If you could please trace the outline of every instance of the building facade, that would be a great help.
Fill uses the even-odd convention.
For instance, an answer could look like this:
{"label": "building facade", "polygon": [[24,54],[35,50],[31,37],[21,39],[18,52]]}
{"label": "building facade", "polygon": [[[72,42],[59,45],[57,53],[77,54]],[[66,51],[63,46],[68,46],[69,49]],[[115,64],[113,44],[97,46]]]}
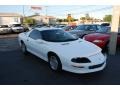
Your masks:
{"label": "building facade", "polygon": [[15,13],[0,13],[0,25],[10,25],[12,23],[21,23],[19,24],[23,23],[21,21],[22,15]]}
{"label": "building facade", "polygon": [[31,18],[37,21],[35,22],[38,24],[56,24],[56,18],[52,16],[48,16],[38,15],[31,15],[33,16],[28,16]]}

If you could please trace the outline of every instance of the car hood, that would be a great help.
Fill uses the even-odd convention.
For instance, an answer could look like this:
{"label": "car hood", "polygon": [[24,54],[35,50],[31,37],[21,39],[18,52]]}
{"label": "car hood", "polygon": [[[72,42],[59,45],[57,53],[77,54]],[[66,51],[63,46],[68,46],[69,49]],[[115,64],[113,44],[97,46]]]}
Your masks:
{"label": "car hood", "polygon": [[99,33],[92,33],[94,34],[89,34],[85,36],[85,39],[94,40],[99,39],[103,39],[106,38],[104,39],[109,38],[110,35],[106,33],[107,34]]}
{"label": "car hood", "polygon": [[49,44],[49,48],[52,49],[50,50],[62,56],[65,56],[69,58],[78,57],[86,57],[91,56],[100,52],[101,52],[101,49],[97,46],[87,41],[80,39],[79,39],[75,41],[65,42],[57,43],[53,43]]}

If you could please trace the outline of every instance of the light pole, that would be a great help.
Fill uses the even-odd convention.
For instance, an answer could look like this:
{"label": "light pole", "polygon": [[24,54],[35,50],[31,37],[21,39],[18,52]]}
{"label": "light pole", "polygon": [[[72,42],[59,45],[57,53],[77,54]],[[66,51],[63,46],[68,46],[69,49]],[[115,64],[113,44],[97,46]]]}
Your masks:
{"label": "light pole", "polygon": [[48,6],[45,6],[46,10],[46,21],[48,21],[48,25],[49,25],[49,21],[48,14]]}
{"label": "light pole", "polygon": [[23,15],[24,18],[25,16],[24,4],[22,7]]}
{"label": "light pole", "polygon": [[23,14],[22,23],[24,23],[25,14],[24,5],[22,5],[22,10]]}

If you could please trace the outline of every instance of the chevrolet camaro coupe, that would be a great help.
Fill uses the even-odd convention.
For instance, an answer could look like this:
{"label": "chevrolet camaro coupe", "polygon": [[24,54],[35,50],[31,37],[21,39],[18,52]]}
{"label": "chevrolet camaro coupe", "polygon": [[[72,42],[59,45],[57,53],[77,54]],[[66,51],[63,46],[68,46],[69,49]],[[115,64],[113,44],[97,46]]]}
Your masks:
{"label": "chevrolet camaro coupe", "polygon": [[89,42],[82,39],[77,38],[71,34],[61,29],[53,28],[35,28],[31,30],[30,31],[19,34],[18,38],[20,46],[24,54],[28,54],[26,53],[29,52],[48,62],[50,68],[54,71],[59,71],[63,70],[75,73],[88,73],[100,71],[104,69],[106,65],[106,56],[101,53],[101,49],[97,46]]}

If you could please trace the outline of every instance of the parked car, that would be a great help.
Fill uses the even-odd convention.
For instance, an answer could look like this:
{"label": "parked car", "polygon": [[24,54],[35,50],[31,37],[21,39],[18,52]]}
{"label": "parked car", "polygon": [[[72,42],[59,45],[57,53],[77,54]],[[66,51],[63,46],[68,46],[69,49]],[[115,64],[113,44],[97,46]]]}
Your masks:
{"label": "parked car", "polygon": [[74,30],[68,31],[72,34],[75,34],[79,37],[81,38],[85,35],[96,32],[98,30],[101,28],[101,25],[95,24],[81,24],[83,25],[78,25]]}
{"label": "parked car", "polygon": [[110,26],[110,23],[101,23],[102,26]]}
{"label": "parked car", "polygon": [[17,33],[24,32],[25,30],[25,28],[20,24],[12,24],[10,25],[12,32]]}
{"label": "parked car", "polygon": [[34,28],[33,30],[19,34],[19,36],[18,37],[20,46],[24,54],[28,54],[26,53],[29,52],[35,55],[48,62],[49,63],[49,67],[54,71],[58,71],[65,70],[70,72],[79,73],[87,73],[96,72],[104,69],[106,65],[106,56],[105,56],[101,53],[101,49],[97,46],[89,42],[79,38],[75,38],[74,36],[69,33],[64,31],[64,30],[53,28]]}
{"label": "parked car", "polygon": [[4,34],[11,33],[11,30],[8,25],[0,25],[0,34]]}
{"label": "parked car", "polygon": [[[88,41],[93,43],[103,49],[103,50],[108,48],[110,39],[110,27],[107,27],[106,30],[100,30],[95,33],[86,35],[82,38]],[[120,28],[119,30],[117,40],[117,45],[120,46]]]}
{"label": "parked car", "polygon": [[75,25],[68,25],[62,28],[63,30],[68,31],[75,29],[77,26]]}

